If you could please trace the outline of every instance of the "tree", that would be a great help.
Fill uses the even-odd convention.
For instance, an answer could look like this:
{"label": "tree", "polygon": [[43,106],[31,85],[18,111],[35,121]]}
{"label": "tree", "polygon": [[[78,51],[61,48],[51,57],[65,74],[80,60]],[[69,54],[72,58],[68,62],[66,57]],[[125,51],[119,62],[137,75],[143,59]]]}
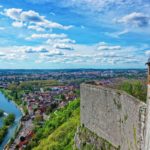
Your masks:
{"label": "tree", "polygon": [[4,119],[4,125],[8,126],[12,125],[15,119],[15,115],[11,113],[12,114],[10,114],[5,118]]}
{"label": "tree", "polygon": [[4,111],[0,109],[0,117],[2,117],[4,113]]}

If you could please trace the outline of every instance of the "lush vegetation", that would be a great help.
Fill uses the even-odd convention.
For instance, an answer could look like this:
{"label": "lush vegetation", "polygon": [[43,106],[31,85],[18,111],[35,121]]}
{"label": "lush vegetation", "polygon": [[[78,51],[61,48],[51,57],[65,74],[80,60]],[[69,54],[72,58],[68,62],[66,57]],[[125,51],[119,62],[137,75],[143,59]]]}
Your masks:
{"label": "lush vegetation", "polygon": [[[106,140],[101,137],[98,136],[98,135],[91,131],[87,128],[83,126],[79,126],[77,131],[76,134],[76,142],[75,140],[76,144],[74,145],[80,145],[80,149],[83,150],[120,150],[120,147],[116,148],[118,147],[113,146],[110,142]],[[76,147],[75,149],[77,149]]]}
{"label": "lush vegetation", "polygon": [[120,89],[127,92],[128,93],[133,96],[144,102],[146,102],[147,91],[146,84],[144,82],[136,80],[132,80],[128,81],[125,81],[119,85],[119,89]]}
{"label": "lush vegetation", "polygon": [[2,142],[4,138],[8,131],[9,126],[13,124],[15,119],[15,118],[14,114],[9,114],[8,116],[3,119],[3,127],[0,128],[0,144]]}
{"label": "lush vegetation", "polygon": [[4,113],[4,111],[0,109],[0,117],[2,117]]}
{"label": "lush vegetation", "polygon": [[1,89],[1,91],[9,100],[13,100],[17,105],[20,105],[22,103],[21,99],[23,92],[24,91],[19,91],[16,89],[12,90],[8,89]]}
{"label": "lush vegetation", "polygon": [[4,118],[4,124],[5,126],[9,126],[13,124],[15,119],[15,115],[13,114],[9,114],[8,116]]}
{"label": "lush vegetation", "polygon": [[35,150],[39,150],[43,149],[44,150],[48,149],[53,150],[71,150],[74,143],[74,137],[76,130],[76,129],[79,124],[79,112],[80,108],[79,107],[80,103],[79,99],[71,102],[64,108],[58,110],[52,113],[51,112],[50,119],[46,121],[42,127],[37,126],[35,129],[35,135],[28,145],[26,149],[28,149],[29,150],[34,148]]}
{"label": "lush vegetation", "polygon": [[62,85],[62,84],[55,80],[36,80],[34,81],[27,81],[19,83],[13,83],[9,85],[7,89],[0,89],[1,92],[10,100],[14,101],[17,105],[21,105],[22,103],[22,106],[21,106],[25,114],[28,114],[28,109],[27,111],[26,102],[25,104],[22,100],[23,95],[30,93],[28,92],[39,91],[41,89],[45,90],[51,87],[52,86]]}
{"label": "lush vegetation", "polygon": [[4,126],[0,128],[0,144],[3,140],[3,139],[7,132],[8,128],[7,126]]}
{"label": "lush vegetation", "polygon": [[61,84],[57,81],[55,80],[36,80],[34,81],[28,81],[20,83],[17,87],[17,88],[21,90],[22,89],[27,92],[30,91],[34,91],[42,89],[40,88],[45,88],[43,89],[48,88],[51,86],[56,86]]}

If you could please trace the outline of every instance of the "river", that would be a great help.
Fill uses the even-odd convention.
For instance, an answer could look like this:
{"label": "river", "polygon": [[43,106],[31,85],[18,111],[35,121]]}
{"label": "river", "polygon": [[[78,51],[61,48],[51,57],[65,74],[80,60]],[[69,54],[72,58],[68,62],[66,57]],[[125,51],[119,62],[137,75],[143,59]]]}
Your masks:
{"label": "river", "polygon": [[[14,136],[15,131],[17,128],[19,124],[20,120],[22,116],[22,114],[20,110],[13,102],[9,100],[0,92],[0,109],[2,109],[5,113],[10,114],[8,113],[13,113],[15,116],[15,123],[10,127],[6,136],[5,136],[3,141],[0,145],[0,150],[2,150],[9,140],[10,139]],[[0,118],[0,127],[2,126],[3,122],[2,123],[2,118]]]}

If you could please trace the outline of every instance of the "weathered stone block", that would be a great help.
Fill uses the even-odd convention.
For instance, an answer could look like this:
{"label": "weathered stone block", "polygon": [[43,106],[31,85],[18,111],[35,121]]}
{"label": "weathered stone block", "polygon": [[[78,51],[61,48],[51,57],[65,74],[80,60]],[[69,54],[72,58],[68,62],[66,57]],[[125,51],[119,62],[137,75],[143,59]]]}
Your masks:
{"label": "weathered stone block", "polygon": [[145,133],[145,126],[146,104],[137,99],[130,95],[125,92],[120,91],[99,86],[88,84],[81,84],[81,119],[81,124],[84,124],[85,127],[89,129],[100,137],[107,140],[108,141],[113,145],[116,147],[120,147],[121,150],[143,150]]}

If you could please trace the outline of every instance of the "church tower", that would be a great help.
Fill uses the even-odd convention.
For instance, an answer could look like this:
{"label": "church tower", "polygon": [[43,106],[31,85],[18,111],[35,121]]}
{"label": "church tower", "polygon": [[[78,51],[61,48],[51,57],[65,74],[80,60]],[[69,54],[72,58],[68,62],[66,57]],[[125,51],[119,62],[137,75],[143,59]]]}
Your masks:
{"label": "church tower", "polygon": [[148,80],[147,78],[147,112],[146,125],[146,129],[145,136],[146,134],[145,141],[145,150],[150,150],[150,58],[149,58],[147,63],[146,63],[148,67],[148,71],[147,76]]}

